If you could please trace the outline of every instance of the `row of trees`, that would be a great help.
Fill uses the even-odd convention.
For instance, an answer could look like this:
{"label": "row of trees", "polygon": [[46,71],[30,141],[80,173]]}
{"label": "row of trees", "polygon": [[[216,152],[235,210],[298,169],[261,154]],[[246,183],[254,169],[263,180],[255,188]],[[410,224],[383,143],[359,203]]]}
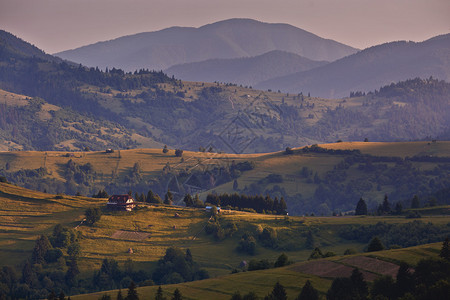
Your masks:
{"label": "row of trees", "polygon": [[[403,206],[401,202],[397,202],[393,209],[391,205],[392,204],[388,201],[388,197],[389,196],[385,195],[383,202],[379,204],[375,212],[376,214],[380,215],[393,214],[398,215],[403,212]],[[366,202],[363,198],[361,198],[357,203],[355,210],[355,215],[368,215],[369,211]],[[418,196],[414,195],[411,201],[410,209],[417,209],[421,207],[420,200]],[[436,203],[432,201],[428,204],[435,207]]]}
{"label": "row of trees", "polygon": [[385,222],[378,222],[377,224],[369,225],[353,225],[343,228],[339,232],[339,236],[349,240],[354,240],[363,243],[367,243],[377,235],[384,245],[391,248],[395,246],[405,247],[409,247],[422,244],[437,242],[442,240],[450,234],[450,228],[446,225],[435,225],[431,223],[426,223],[419,220],[414,220],[414,221],[402,224],[389,224]]}
{"label": "row of trees", "polygon": [[268,195],[265,197],[259,195],[255,196],[240,195],[236,193],[232,194],[225,193],[220,195],[216,194],[208,194],[205,202],[213,205],[225,207],[228,206],[235,208],[242,209],[246,208],[249,209],[253,209],[259,213],[264,213],[284,215],[287,214],[287,204],[282,196],[280,200],[278,197],[272,198]]}

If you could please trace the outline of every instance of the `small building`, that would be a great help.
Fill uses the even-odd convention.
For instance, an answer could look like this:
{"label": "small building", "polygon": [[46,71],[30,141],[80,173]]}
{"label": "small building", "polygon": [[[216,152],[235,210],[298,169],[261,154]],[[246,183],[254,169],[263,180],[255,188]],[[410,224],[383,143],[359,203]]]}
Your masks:
{"label": "small building", "polygon": [[130,211],[134,209],[135,207],[135,201],[132,196],[128,195],[113,195],[108,199],[107,206],[108,208],[116,210],[121,210]]}

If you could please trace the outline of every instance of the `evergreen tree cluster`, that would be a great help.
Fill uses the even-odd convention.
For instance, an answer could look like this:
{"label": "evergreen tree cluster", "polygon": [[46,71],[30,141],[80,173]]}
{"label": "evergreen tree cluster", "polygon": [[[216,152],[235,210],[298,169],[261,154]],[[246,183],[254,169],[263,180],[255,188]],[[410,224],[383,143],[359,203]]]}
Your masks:
{"label": "evergreen tree cluster", "polygon": [[283,197],[279,200],[276,196],[274,200],[269,196],[264,197],[262,196],[254,196],[240,195],[236,193],[232,194],[225,193],[220,195],[214,194],[208,194],[205,203],[209,203],[218,206],[226,207],[227,206],[234,208],[241,209],[254,209],[256,212],[261,213],[284,215],[287,213],[287,206],[285,201]]}
{"label": "evergreen tree cluster", "polygon": [[350,278],[338,278],[334,279],[331,287],[326,294],[328,300],[378,299],[426,300],[430,299],[437,300],[443,300],[448,299],[450,288],[450,264],[448,261],[430,258],[419,261],[414,270],[405,263],[401,263],[395,280],[389,276],[383,276],[375,279],[370,289],[369,289],[360,271],[354,270]]}
{"label": "evergreen tree cluster", "polygon": [[422,244],[437,242],[442,240],[450,234],[450,227],[446,225],[434,225],[431,223],[426,223],[416,220],[414,221],[402,224],[389,224],[385,222],[379,222],[373,225],[351,225],[340,230],[339,235],[341,237],[350,240],[354,240],[363,243],[367,243],[376,236],[388,247],[395,245],[403,247],[409,247]]}
{"label": "evergreen tree cluster", "polygon": [[200,268],[193,260],[192,255],[188,248],[184,254],[179,248],[171,247],[167,249],[164,257],[158,261],[158,265],[152,276],[153,281],[158,284],[171,284],[204,279],[209,278],[209,273],[205,270]]}

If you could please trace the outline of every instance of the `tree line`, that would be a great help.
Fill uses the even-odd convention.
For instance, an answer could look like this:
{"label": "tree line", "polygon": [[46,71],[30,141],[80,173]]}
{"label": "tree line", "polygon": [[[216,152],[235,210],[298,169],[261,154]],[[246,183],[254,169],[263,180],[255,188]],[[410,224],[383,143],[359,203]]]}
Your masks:
{"label": "tree line", "polygon": [[254,196],[244,195],[240,195],[236,193],[232,194],[223,193],[225,194],[208,194],[206,198],[205,202],[214,205],[224,207],[228,206],[232,208],[245,209],[252,209],[259,213],[263,213],[283,215],[287,214],[287,204],[282,196],[279,200],[278,197],[272,198],[268,195],[264,197],[260,195]]}

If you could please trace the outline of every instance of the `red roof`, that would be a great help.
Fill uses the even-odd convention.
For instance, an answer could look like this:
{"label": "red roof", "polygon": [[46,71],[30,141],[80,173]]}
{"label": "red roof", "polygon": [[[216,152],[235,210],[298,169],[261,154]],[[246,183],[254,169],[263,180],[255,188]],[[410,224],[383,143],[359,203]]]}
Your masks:
{"label": "red roof", "polygon": [[129,199],[133,200],[134,203],[134,199],[131,196],[127,194],[128,195],[112,195],[108,200],[109,203],[122,204],[126,204]]}

